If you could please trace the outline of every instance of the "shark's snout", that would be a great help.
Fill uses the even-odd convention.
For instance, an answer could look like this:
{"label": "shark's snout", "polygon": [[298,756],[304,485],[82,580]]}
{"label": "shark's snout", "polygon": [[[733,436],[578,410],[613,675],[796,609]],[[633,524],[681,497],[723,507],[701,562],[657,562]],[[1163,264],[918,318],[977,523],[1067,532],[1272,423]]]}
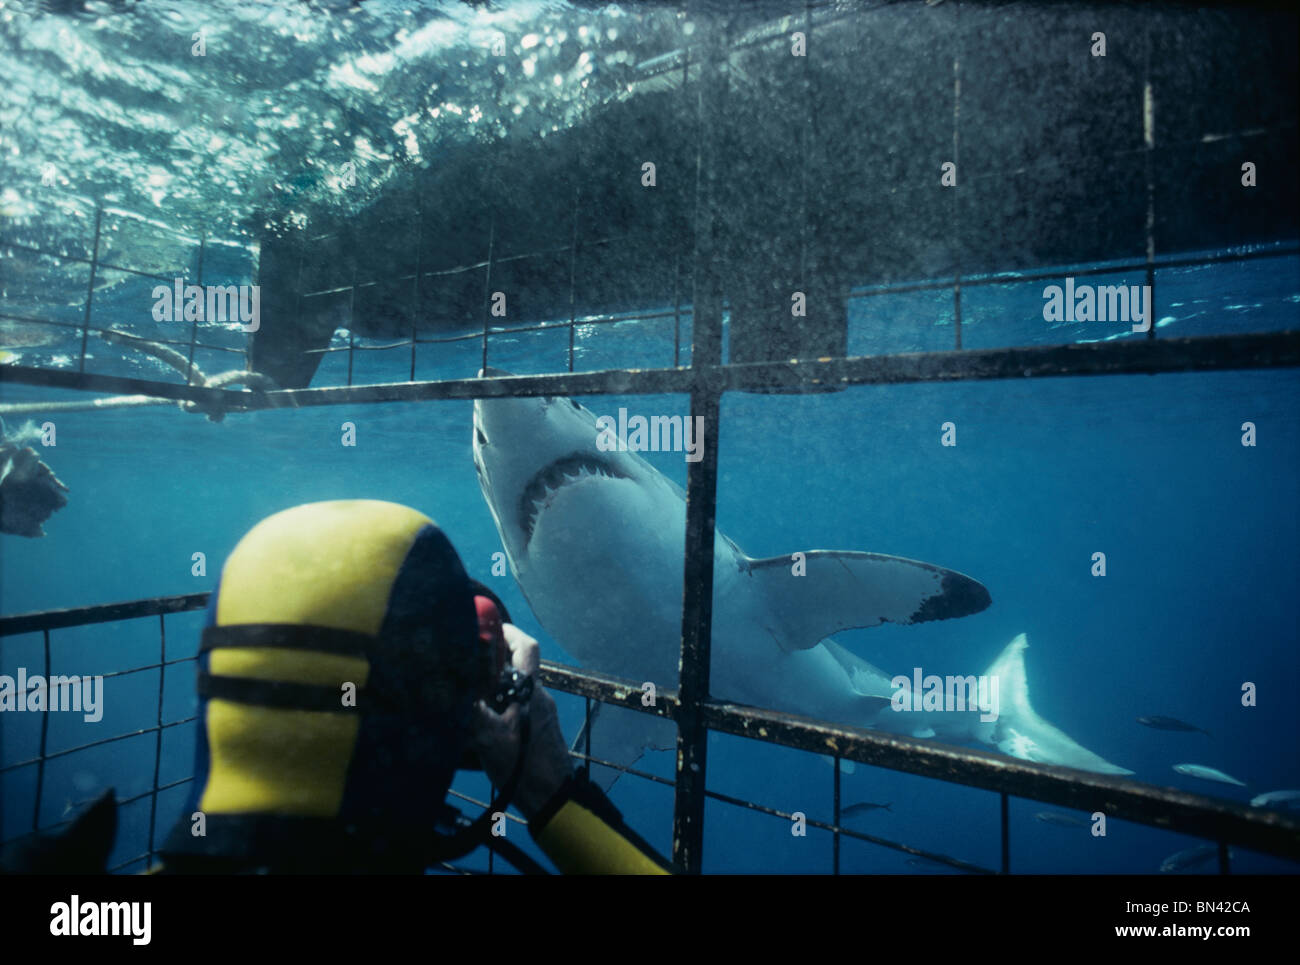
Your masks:
{"label": "shark's snout", "polygon": [[[598,434],[593,416],[575,401],[564,397],[490,397],[475,399],[472,442],[473,459],[480,485],[512,561],[526,566],[525,558],[540,517],[553,508],[561,491],[560,504],[573,505],[567,497],[571,491],[587,491],[584,486],[596,479],[623,479],[630,473],[617,464],[617,457],[599,451],[594,443]],[[508,377],[513,373],[487,366],[480,370],[480,377]]]}

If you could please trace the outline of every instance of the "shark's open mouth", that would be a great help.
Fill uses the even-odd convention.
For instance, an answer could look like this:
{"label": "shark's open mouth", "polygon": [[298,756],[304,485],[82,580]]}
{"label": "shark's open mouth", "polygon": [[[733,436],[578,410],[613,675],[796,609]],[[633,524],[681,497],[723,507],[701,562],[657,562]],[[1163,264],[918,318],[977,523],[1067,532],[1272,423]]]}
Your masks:
{"label": "shark's open mouth", "polygon": [[574,453],[559,459],[544,467],[532,478],[524,489],[518,507],[520,528],[524,534],[525,546],[530,541],[541,506],[548,495],[568,484],[590,476],[602,476],[610,478],[627,478],[626,474],[618,471],[613,465],[595,456],[585,453]]}

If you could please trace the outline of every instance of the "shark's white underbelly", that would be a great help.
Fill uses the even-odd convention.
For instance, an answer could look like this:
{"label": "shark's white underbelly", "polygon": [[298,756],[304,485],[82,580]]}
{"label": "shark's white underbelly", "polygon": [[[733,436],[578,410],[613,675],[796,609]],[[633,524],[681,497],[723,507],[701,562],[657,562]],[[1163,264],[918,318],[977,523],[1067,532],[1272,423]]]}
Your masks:
{"label": "shark's white underbelly", "polygon": [[[538,550],[544,538],[546,553],[537,557],[540,563],[521,576],[520,582],[540,623],[584,667],[642,682],[653,681],[659,689],[677,689],[681,639],[682,520],[669,520],[658,538],[648,543],[641,532],[634,544],[609,535],[602,541],[590,540],[586,526],[538,533]],[[737,579],[738,561],[730,545],[720,536],[715,546],[714,616],[712,634],[711,692],[718,698],[864,726],[870,725],[876,712],[866,713],[841,666],[823,646],[788,653],[761,625],[760,612],[749,588]]]}

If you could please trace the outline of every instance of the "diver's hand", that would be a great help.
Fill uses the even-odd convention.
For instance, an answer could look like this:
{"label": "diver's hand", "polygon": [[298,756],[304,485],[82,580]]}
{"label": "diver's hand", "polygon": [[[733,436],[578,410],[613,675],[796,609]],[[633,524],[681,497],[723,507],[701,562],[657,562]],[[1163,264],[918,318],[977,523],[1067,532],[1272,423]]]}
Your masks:
{"label": "diver's hand", "polygon": [[[567,747],[561,730],[554,700],[536,680],[527,709],[530,720],[530,734],[519,782],[511,802],[529,820],[550,800],[573,770]],[[480,700],[474,707],[474,743],[487,776],[498,789],[509,780],[518,758],[520,722],[524,709],[520,704],[511,704],[503,714],[498,714]],[[511,654],[511,664],[521,672],[536,677],[540,665],[540,648],[537,641],[513,625],[503,624],[503,633]]]}

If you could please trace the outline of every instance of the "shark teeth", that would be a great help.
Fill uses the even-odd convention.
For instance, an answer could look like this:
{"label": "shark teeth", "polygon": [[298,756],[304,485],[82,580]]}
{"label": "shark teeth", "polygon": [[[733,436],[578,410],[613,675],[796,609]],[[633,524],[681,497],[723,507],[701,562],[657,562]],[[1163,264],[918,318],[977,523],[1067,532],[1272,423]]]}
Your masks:
{"label": "shark teeth", "polygon": [[570,483],[591,476],[601,476],[609,478],[628,478],[611,464],[590,454],[578,452],[561,458],[544,467],[532,478],[524,489],[519,502],[519,524],[525,538],[525,546],[531,538],[541,506],[549,495]]}

